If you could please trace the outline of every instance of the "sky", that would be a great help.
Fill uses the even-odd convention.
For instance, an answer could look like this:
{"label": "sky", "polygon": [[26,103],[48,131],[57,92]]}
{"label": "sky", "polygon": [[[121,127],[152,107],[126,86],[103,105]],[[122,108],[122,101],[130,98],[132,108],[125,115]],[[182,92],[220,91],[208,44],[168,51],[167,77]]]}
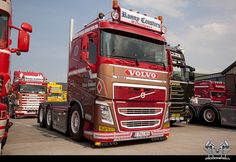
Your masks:
{"label": "sky", "polygon": [[[123,8],[132,9],[147,14],[152,17],[162,15],[164,19],[164,24],[168,30],[166,36],[168,44],[174,45],[181,44],[185,52],[185,57],[187,64],[195,68],[197,73],[214,73],[221,72],[236,60],[236,4],[235,0],[119,0],[120,4]],[[75,32],[81,30],[85,24],[96,18],[99,12],[107,13],[112,10],[112,0],[42,0],[38,1],[34,0],[13,0],[13,25],[20,27],[22,22],[29,22],[33,27],[33,32],[31,33],[30,52],[24,53],[20,56],[12,55],[11,60],[11,74],[16,70],[29,71],[38,71],[44,73],[48,81],[67,82],[69,34],[69,22],[72,17],[75,21]],[[12,31],[12,37],[13,43],[12,47],[16,46],[17,32]]]}

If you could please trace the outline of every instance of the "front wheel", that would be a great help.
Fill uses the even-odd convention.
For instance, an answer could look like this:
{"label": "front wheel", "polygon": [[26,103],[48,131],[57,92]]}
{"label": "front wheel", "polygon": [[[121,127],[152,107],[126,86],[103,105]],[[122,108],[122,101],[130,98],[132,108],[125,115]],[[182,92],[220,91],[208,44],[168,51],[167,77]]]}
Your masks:
{"label": "front wheel", "polygon": [[69,119],[68,126],[70,135],[73,140],[77,141],[81,141],[83,138],[83,125],[82,114],[80,109],[78,105],[76,104],[72,106],[72,109],[69,115]]}
{"label": "front wheel", "polygon": [[46,126],[45,123],[44,113],[44,109],[40,106],[39,105],[39,109],[38,112],[39,110],[38,117],[38,121],[41,128],[42,126],[42,128]]}
{"label": "front wheel", "polygon": [[196,120],[195,112],[194,112],[193,108],[187,108],[186,111],[186,115],[188,119],[189,124],[190,123],[194,123]]}

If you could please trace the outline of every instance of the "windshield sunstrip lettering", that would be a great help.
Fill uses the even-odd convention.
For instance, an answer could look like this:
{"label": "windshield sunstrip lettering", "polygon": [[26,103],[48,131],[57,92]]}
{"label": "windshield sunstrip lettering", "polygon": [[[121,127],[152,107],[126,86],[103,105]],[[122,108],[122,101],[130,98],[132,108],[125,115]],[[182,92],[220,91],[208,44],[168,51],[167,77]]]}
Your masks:
{"label": "windshield sunstrip lettering", "polygon": [[126,23],[130,23],[134,25],[140,26],[148,29],[154,30],[160,32],[161,30],[161,24],[160,20],[150,17],[144,15],[131,11],[121,8],[121,21]]}

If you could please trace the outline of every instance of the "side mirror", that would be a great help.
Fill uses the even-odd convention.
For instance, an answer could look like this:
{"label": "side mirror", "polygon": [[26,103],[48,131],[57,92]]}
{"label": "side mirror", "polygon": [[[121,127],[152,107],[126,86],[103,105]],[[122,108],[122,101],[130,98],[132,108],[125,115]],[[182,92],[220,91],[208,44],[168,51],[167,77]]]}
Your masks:
{"label": "side mirror", "polygon": [[193,72],[195,71],[195,68],[191,67],[190,66],[190,71]]}
{"label": "side mirror", "polygon": [[21,52],[27,52],[29,51],[30,37],[28,33],[24,30],[20,30],[19,32],[18,39],[18,50]]}
{"label": "side mirror", "polygon": [[48,92],[50,95],[51,91],[52,87],[50,86],[49,85]]}
{"label": "side mirror", "polygon": [[18,48],[12,48],[11,51],[13,53],[17,53],[15,54],[20,55],[20,52],[28,52],[29,50],[30,38],[29,33],[33,32],[32,31],[32,26],[29,24],[24,22],[23,24],[22,22],[21,29],[17,27],[13,26],[10,26],[10,27],[15,29],[19,31],[18,38]]}
{"label": "side mirror", "polygon": [[193,82],[195,81],[195,73],[191,71],[189,74],[189,80]]}
{"label": "side mirror", "polygon": [[10,76],[8,74],[4,73],[1,75],[0,76],[0,96],[7,96],[9,92],[11,89]]}
{"label": "side mirror", "polygon": [[27,32],[32,33],[32,26],[29,24],[25,22],[23,22],[21,26],[21,28]]}
{"label": "side mirror", "polygon": [[82,37],[82,51],[87,51],[88,49],[88,44],[89,40],[88,35],[86,35]]}

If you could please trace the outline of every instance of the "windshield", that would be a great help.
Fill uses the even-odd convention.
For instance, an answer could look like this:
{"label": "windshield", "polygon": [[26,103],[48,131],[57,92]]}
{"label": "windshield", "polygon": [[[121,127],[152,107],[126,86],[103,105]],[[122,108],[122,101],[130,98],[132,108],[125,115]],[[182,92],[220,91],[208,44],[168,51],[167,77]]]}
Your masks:
{"label": "windshield", "polygon": [[119,58],[131,60],[135,60],[139,62],[147,62],[160,65],[167,66],[167,59],[166,55],[165,42],[163,42],[145,37],[123,32],[117,31],[114,33],[112,33],[108,31],[102,31],[101,34],[101,55],[103,56],[115,58]]}
{"label": "windshield", "polygon": [[22,85],[19,87],[19,91],[22,93],[27,93],[42,94],[46,94],[46,87],[42,86],[27,85]]}
{"label": "windshield", "polygon": [[8,18],[7,14],[3,13],[0,12],[0,49],[2,49],[7,48],[8,36]]}
{"label": "windshield", "polygon": [[60,91],[62,89],[59,87],[51,87],[51,91]]}
{"label": "windshield", "polygon": [[225,93],[223,92],[211,92],[211,93],[213,97],[217,97],[220,98],[225,96]]}
{"label": "windshield", "polygon": [[48,96],[50,97],[57,98],[62,98],[62,94],[58,93],[52,93]]}
{"label": "windshield", "polygon": [[180,67],[174,66],[173,68],[172,79],[174,80],[181,81],[185,81],[184,70],[184,69]]}

